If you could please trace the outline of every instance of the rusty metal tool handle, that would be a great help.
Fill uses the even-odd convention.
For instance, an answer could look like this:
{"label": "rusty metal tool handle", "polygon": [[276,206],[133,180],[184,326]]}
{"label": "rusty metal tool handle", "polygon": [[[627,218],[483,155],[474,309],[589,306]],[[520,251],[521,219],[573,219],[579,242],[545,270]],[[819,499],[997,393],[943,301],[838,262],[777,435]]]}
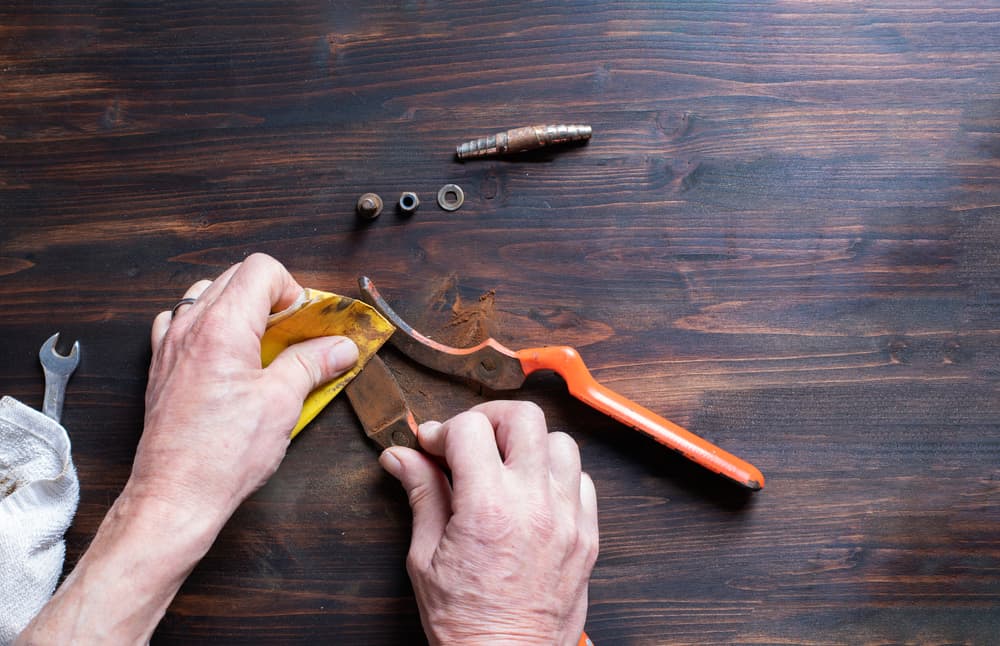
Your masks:
{"label": "rusty metal tool handle", "polygon": [[756,467],[698,436],[679,425],[664,418],[597,382],[575,349],[564,346],[547,347],[522,350],[515,352],[526,375],[538,370],[546,369],[555,371],[564,379],[571,394],[595,409],[643,433],[700,465],[732,480],[751,490],[760,490],[764,484],[764,477]]}

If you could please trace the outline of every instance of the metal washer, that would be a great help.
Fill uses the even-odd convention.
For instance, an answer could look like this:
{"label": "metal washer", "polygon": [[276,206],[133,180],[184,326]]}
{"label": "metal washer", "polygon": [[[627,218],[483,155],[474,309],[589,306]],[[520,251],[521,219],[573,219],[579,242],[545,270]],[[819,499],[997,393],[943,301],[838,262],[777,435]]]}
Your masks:
{"label": "metal washer", "polygon": [[[438,192],[437,197],[437,201],[440,207],[447,211],[454,211],[460,208],[464,202],[464,192],[458,185],[452,184],[445,184]],[[453,201],[447,196],[452,192],[456,197]]]}

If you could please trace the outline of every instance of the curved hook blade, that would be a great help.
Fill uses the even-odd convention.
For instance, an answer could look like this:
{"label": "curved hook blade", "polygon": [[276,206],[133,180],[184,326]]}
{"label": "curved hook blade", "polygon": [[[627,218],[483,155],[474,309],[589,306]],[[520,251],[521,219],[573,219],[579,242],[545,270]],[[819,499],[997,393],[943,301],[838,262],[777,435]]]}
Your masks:
{"label": "curved hook blade", "polygon": [[455,348],[438,342],[420,333],[402,319],[386,302],[368,277],[363,276],[358,279],[362,299],[398,328],[389,340],[396,348],[418,363],[443,373],[476,381],[493,390],[507,390],[519,388],[526,378],[521,362],[513,351],[491,338],[471,348]]}

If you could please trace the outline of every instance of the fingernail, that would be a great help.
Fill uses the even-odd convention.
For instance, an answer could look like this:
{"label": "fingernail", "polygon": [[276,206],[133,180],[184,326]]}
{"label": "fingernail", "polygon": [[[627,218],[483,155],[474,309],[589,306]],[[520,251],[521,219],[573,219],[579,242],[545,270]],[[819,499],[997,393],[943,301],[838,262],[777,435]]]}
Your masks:
{"label": "fingernail", "polygon": [[359,354],[358,349],[354,342],[350,339],[346,337],[338,337],[327,353],[327,360],[332,368],[337,371],[342,371],[351,367],[357,362]]}
{"label": "fingernail", "polygon": [[403,466],[399,459],[394,454],[390,449],[386,449],[380,454],[379,461],[381,465],[385,470],[398,479],[400,478],[402,472]]}

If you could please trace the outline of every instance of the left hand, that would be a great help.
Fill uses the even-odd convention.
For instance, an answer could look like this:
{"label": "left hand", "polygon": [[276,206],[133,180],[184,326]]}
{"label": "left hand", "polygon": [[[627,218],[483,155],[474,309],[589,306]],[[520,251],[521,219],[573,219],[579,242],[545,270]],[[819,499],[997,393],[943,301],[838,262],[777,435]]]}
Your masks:
{"label": "left hand", "polygon": [[128,484],[107,514],[91,544],[57,592],[19,637],[17,644],[50,643],[146,643],[186,576],[204,555],[235,508],[274,473],[284,455],[305,398],[310,391],[349,369],[357,360],[357,347],[344,337],[317,338],[288,347],[266,368],[261,368],[260,341],[270,312],[289,306],[303,290],[283,266],[271,257],[257,254],[224,272],[217,280],[197,282],[184,294],[197,302],[157,315],[152,330],[153,353],[146,396],[145,426]]}
{"label": "left hand", "polygon": [[184,296],[198,299],[193,305],[184,305],[175,313],[161,312],[154,322],[152,332],[153,353],[146,396],[145,428],[138,448],[130,484],[133,490],[208,512],[216,511],[224,521],[247,496],[260,486],[275,472],[289,444],[289,433],[298,419],[304,399],[312,389],[347,371],[358,359],[355,343],[344,337],[320,337],[289,347],[266,368],[261,368],[260,343],[269,313],[288,307],[301,293],[303,289],[280,263],[268,256],[255,254],[223,273],[216,281],[202,281],[192,286]]}

